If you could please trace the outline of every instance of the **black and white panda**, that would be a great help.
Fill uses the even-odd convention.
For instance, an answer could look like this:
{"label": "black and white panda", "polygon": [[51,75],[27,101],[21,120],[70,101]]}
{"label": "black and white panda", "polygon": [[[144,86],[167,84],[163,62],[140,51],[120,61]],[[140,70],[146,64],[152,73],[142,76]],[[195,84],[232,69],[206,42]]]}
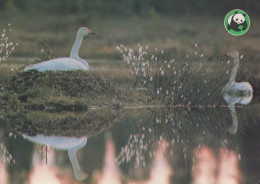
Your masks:
{"label": "black and white panda", "polygon": [[238,13],[236,10],[235,14],[231,15],[228,19],[228,24],[227,26],[228,30],[233,29],[235,31],[242,31],[238,28],[241,24],[243,26],[242,30],[246,30],[247,28],[247,21],[245,19],[246,14],[244,14]]}

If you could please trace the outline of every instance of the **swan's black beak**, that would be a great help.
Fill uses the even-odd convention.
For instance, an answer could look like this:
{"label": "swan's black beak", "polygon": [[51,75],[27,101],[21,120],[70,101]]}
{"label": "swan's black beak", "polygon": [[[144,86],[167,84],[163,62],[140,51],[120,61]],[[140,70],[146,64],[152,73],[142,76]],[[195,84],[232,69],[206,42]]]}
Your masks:
{"label": "swan's black beak", "polygon": [[86,29],[89,35],[90,34],[96,34],[96,33],[87,28]]}

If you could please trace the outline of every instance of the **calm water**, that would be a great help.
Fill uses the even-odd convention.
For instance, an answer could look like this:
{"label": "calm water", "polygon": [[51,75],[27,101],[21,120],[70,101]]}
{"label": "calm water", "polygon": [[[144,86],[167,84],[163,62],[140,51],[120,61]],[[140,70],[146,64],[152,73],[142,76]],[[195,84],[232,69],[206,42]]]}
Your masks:
{"label": "calm water", "polygon": [[[253,184],[260,181],[260,133],[259,135],[260,125],[259,104],[245,107],[226,108],[179,108],[169,109],[161,108],[123,109],[119,110],[109,109],[94,109],[84,113],[63,112],[58,114],[38,111],[20,111],[1,109],[0,130],[0,183],[123,183],[170,183],[179,184],[212,183],[227,184],[244,183]],[[87,173],[87,178],[83,180]]]}

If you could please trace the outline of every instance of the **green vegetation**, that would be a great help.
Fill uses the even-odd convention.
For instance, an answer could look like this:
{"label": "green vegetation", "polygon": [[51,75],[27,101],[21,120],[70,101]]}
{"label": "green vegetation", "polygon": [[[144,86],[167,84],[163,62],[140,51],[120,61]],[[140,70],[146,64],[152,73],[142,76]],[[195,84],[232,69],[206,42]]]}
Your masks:
{"label": "green vegetation", "polygon": [[133,112],[131,111],[124,111],[108,108],[104,109],[90,110],[88,112],[80,113],[67,112],[59,113],[54,113],[39,111],[34,111],[22,110],[19,112],[9,111],[5,114],[5,118],[7,123],[7,128],[10,132],[14,132],[24,134],[32,135],[41,134],[46,135],[65,136],[80,137],[85,136],[90,137],[98,134],[108,129],[116,122],[121,119]]}
{"label": "green vegetation", "polygon": [[39,72],[35,70],[31,70],[31,71],[19,73],[11,78],[4,86],[1,95],[1,102],[3,106],[21,107],[51,111],[60,111],[64,110],[73,111],[83,111],[92,106],[107,106],[119,108],[121,105],[130,104],[138,104],[145,101],[141,94],[139,97],[131,95],[130,93],[123,93],[119,90],[109,81],[105,79],[98,74],[93,72],[78,71],[58,72]]}
{"label": "green vegetation", "polygon": [[51,48],[51,44],[47,42],[43,42],[45,43],[42,43],[42,50],[41,48],[42,56],[41,55],[40,59],[36,59],[35,63],[39,63],[43,61],[47,61],[53,59],[54,59],[53,52]]}
{"label": "green vegetation", "polygon": [[169,60],[164,57],[164,51],[158,51],[156,48],[155,51],[150,51],[147,46],[142,48],[141,44],[136,52],[132,49],[121,45],[117,48],[122,54],[124,62],[128,64],[136,80],[135,84],[147,89],[149,93],[149,100],[151,101],[158,100],[169,106],[176,105],[187,105],[191,106],[208,105],[216,106],[221,104],[222,94],[222,90],[227,81],[230,76],[228,68],[229,61],[227,65],[228,58],[223,58],[219,61],[217,69],[214,65],[208,65],[206,61],[203,59],[203,55],[197,51],[198,47],[196,43],[195,47],[195,51],[194,55],[187,55],[183,58],[173,59]]}
{"label": "green vegetation", "polygon": [[8,39],[8,33],[9,35],[11,31],[12,31],[10,27],[10,24],[8,24],[7,30],[5,29],[2,30],[0,41],[0,66],[2,65],[12,52],[15,48],[15,47],[17,44],[17,43],[15,44],[11,41]]}

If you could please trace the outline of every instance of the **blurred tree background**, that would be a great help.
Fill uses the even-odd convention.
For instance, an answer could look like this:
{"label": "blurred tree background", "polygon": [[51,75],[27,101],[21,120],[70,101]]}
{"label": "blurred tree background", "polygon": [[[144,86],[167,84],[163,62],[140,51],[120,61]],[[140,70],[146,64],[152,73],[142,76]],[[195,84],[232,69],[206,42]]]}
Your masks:
{"label": "blurred tree background", "polygon": [[159,0],[109,0],[111,1],[104,0],[100,0],[96,1],[92,0],[78,0],[74,1],[68,0],[43,0],[1,0],[0,3],[1,12],[10,11],[17,11],[25,13],[39,13],[64,14],[72,14],[83,13],[98,12],[100,16],[108,16],[106,15],[115,16],[129,16],[133,15],[148,16],[152,13],[157,13],[163,15],[183,15],[187,14],[208,15],[218,15],[225,14],[229,11],[235,8],[242,9],[247,12],[251,15],[260,15],[260,0],[252,0],[248,1],[242,0],[230,0],[226,1],[214,0]]}

